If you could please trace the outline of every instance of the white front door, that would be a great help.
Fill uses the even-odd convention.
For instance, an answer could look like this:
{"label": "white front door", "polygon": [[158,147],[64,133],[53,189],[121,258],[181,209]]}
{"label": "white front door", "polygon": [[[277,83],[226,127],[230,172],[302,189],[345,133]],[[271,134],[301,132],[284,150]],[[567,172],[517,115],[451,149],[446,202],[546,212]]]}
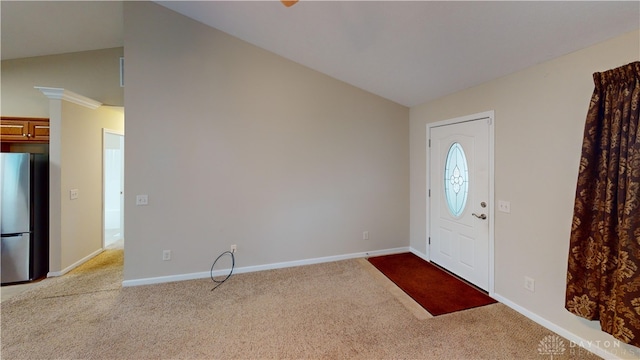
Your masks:
{"label": "white front door", "polygon": [[490,265],[490,210],[491,205],[490,192],[490,142],[489,137],[493,114],[484,113],[474,117],[455,119],[440,125],[430,126],[428,130],[430,148],[429,155],[429,254],[430,260],[464,279],[485,290],[489,291]]}

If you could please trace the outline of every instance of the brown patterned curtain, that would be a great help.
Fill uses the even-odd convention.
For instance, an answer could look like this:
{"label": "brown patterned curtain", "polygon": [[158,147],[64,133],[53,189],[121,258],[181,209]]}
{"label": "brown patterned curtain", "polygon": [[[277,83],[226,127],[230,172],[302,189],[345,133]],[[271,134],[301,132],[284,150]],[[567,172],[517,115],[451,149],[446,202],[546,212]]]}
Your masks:
{"label": "brown patterned curtain", "polygon": [[640,104],[640,61],[616,69],[594,74],[595,87],[587,115],[577,186],[569,253],[566,298],[566,309],[579,316],[592,320],[599,320],[602,330],[622,341],[640,347],[640,128],[638,123]]}

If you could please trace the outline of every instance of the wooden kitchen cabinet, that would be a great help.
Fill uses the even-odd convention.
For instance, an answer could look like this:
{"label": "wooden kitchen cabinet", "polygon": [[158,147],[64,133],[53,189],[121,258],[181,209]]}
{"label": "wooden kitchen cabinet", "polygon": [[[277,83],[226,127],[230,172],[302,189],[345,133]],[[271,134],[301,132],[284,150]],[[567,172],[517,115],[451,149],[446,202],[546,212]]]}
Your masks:
{"label": "wooden kitchen cabinet", "polygon": [[6,117],[2,116],[0,120],[0,141],[5,142],[19,142],[42,143],[49,143],[49,118],[35,118],[13,117]]}

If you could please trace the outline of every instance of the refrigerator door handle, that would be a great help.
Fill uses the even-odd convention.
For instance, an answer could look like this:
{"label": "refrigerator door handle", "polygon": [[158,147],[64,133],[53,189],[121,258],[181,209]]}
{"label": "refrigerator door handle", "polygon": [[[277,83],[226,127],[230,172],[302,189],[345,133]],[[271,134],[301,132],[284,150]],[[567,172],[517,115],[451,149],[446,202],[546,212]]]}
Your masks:
{"label": "refrigerator door handle", "polygon": [[22,236],[24,234],[28,234],[31,232],[24,233],[26,232],[21,232],[19,233],[14,233],[0,234],[0,237],[4,238],[5,237],[11,237]]}

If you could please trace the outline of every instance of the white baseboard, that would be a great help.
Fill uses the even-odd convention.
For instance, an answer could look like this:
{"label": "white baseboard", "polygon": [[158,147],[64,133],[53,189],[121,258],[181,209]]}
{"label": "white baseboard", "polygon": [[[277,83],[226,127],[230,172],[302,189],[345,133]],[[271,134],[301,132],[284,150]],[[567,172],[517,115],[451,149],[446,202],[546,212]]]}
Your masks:
{"label": "white baseboard", "polygon": [[[406,252],[410,250],[408,247],[397,248],[364,252],[301,260],[260,265],[236,268],[232,271],[236,274],[300,266],[316,264],[358,258],[387,255],[397,253]],[[167,276],[148,278],[128,280],[123,281],[122,286],[125,287],[155,284],[179,281],[209,278],[211,275],[210,271],[202,272]],[[222,276],[228,274],[230,269],[215,270],[213,276]]]}
{"label": "white baseboard", "polygon": [[[589,341],[562,327],[536,314],[521,306],[498,294],[495,293],[490,296],[502,303],[542,326],[554,332],[567,339],[571,342],[569,348],[576,348],[578,347],[595,354],[605,359],[624,359],[629,357],[621,357],[621,355],[634,355],[633,358],[637,358],[637,354],[631,352],[620,347],[610,346],[611,351],[607,350],[599,345],[604,342],[600,342],[596,344],[594,341]],[[619,341],[615,339],[608,342],[611,345]]]}
{"label": "white baseboard", "polygon": [[427,254],[425,254],[419,251],[412,247],[410,248],[410,252],[428,262],[430,262],[429,258],[428,258]]}
{"label": "white baseboard", "polygon": [[72,264],[64,269],[60,271],[51,271],[47,273],[47,277],[54,277],[61,276],[65,274],[79,266],[83,264],[104,251],[105,250],[101,248]]}

